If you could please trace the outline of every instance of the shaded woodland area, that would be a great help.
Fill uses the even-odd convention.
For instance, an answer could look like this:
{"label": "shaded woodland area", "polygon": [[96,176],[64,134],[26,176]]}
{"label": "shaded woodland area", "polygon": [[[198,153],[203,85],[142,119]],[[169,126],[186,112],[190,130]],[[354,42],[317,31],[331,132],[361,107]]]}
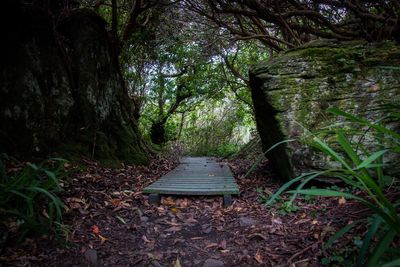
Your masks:
{"label": "shaded woodland area", "polygon": [[[3,2],[0,14],[3,40],[0,59],[0,265],[9,266],[394,266],[400,266],[399,154],[400,149],[400,3],[396,0],[214,0],[8,0]],[[241,194],[226,208],[219,197],[195,196],[164,196],[159,205],[151,204],[143,189],[176,167],[183,156],[211,157],[230,166]]]}

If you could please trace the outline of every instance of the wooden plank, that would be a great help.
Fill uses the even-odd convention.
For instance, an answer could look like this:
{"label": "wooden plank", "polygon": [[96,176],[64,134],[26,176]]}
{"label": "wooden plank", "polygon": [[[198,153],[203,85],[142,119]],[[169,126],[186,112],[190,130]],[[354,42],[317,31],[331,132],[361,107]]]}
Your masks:
{"label": "wooden plank", "polygon": [[220,184],[231,183],[237,183],[233,180],[198,180],[160,180],[154,183],[216,183]]}
{"label": "wooden plank", "polygon": [[236,190],[195,190],[197,191],[192,190],[188,190],[170,189],[146,189],[146,190],[142,192],[147,193],[153,193],[171,195],[229,195],[238,195],[240,191]]}
{"label": "wooden plank", "polygon": [[239,194],[239,189],[237,184],[229,167],[223,164],[220,164],[206,158],[185,158],[179,166],[175,169],[159,179],[159,180],[147,187],[143,191],[144,193],[155,194],[188,195],[235,195]]}
{"label": "wooden plank", "polygon": [[148,187],[150,187],[159,186],[157,187],[167,186],[171,187],[172,186],[184,186],[189,187],[204,186],[208,187],[217,186],[232,186],[237,187],[236,184],[232,183],[226,183],[222,184],[218,183],[202,183],[204,184],[198,183],[155,183],[152,185]]}
{"label": "wooden plank", "polygon": [[233,181],[216,182],[214,181],[159,181],[153,184],[190,184],[197,185],[195,184],[215,185],[213,184],[218,185],[231,184],[235,184],[235,185],[237,184]]}
{"label": "wooden plank", "polygon": [[184,186],[189,187],[204,186],[208,187],[217,186],[232,186],[237,187],[236,184],[232,183],[217,184],[207,183],[202,184],[200,183],[192,184],[194,183],[156,183],[148,187],[152,187],[156,186],[160,187],[165,186]]}
{"label": "wooden plank", "polygon": [[184,188],[191,189],[195,190],[199,188],[211,188],[209,189],[216,188],[231,188],[235,189],[237,188],[236,186],[232,184],[233,185],[198,185],[195,187],[192,185],[180,185],[177,184],[173,185],[155,185],[147,187],[148,188],[153,188],[151,189],[158,188]]}

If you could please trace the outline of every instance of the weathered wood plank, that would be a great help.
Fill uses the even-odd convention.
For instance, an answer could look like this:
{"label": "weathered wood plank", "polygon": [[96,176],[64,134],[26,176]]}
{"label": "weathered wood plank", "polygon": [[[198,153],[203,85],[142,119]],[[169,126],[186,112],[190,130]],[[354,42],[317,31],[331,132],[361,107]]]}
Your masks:
{"label": "weathered wood plank", "polygon": [[188,190],[168,189],[155,189],[157,190],[151,189],[147,189],[143,192],[146,193],[152,193],[168,195],[238,195],[240,191],[236,190],[198,190],[196,191],[192,190]]}
{"label": "weathered wood plank", "polygon": [[144,189],[142,193],[153,194],[187,195],[239,195],[239,189],[237,184],[229,167],[206,158],[185,158],[179,166],[175,169],[162,177],[157,181]]}

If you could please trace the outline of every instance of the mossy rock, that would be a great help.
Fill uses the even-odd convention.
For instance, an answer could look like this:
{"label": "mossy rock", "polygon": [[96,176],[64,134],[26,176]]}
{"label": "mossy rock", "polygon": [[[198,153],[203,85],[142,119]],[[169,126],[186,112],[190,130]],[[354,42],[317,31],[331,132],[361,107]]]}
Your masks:
{"label": "mossy rock", "polygon": [[[372,44],[364,42],[341,42],[326,40],[319,40],[281,54],[269,60],[258,63],[250,71],[250,80],[258,130],[265,150],[284,139],[304,139],[309,131],[317,134],[323,128],[336,123],[336,117],[325,112],[326,108],[335,107],[358,116],[365,117],[372,120],[378,118],[381,114],[371,109],[387,102],[400,103],[400,46],[392,42],[385,42],[377,44]],[[305,170],[322,168],[329,165],[329,159],[320,155],[298,142],[292,142],[287,146],[271,152],[268,156],[282,180],[287,180]]]}

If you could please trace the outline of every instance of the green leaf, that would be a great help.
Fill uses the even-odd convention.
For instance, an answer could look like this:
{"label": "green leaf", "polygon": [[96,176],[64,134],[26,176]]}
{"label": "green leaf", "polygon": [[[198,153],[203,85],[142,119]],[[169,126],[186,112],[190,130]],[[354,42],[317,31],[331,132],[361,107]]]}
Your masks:
{"label": "green leaf", "polygon": [[305,178],[301,184],[297,187],[295,193],[293,193],[293,194],[289,202],[290,202],[290,205],[293,202],[298,194],[297,192],[300,190],[311,180],[328,172],[330,171],[328,170],[326,171],[324,171],[318,172],[307,177],[305,177]]}
{"label": "green leaf", "polygon": [[345,136],[343,132],[339,130],[337,134],[337,139],[342,148],[343,148],[349,157],[353,162],[357,166],[360,162],[361,161],[357,154],[353,149],[350,143],[346,137]]}
{"label": "green leaf", "polygon": [[39,168],[36,164],[28,163],[26,164],[34,170],[38,171],[39,169]]}
{"label": "green leaf", "polygon": [[398,140],[400,140],[400,134],[397,133],[383,126],[371,123],[364,119],[355,116],[340,110],[341,109],[334,108],[330,108],[326,111],[340,116],[342,116],[352,121],[368,126],[382,133],[388,134]]}
{"label": "green leaf", "polygon": [[[364,202],[366,202],[365,200],[361,198],[351,194],[343,192],[327,189],[304,189],[302,190],[298,190],[296,191],[300,194],[311,195],[327,197],[342,197],[354,199]],[[288,191],[291,193],[297,192],[295,191]]]}
{"label": "green leaf", "polygon": [[362,221],[360,220],[359,220],[345,226],[338,231],[324,244],[323,249],[324,250],[325,250],[330,247],[331,247],[334,242],[335,241],[339,238],[341,237],[350,230],[356,225]]}
{"label": "green leaf", "polygon": [[56,196],[44,189],[39,187],[30,187],[27,189],[34,191],[36,191],[42,193],[52,200],[53,204],[54,203],[57,213],[57,220],[60,220],[62,216],[62,213],[61,208],[64,206],[60,199]]}
{"label": "green leaf", "polygon": [[366,159],[360,164],[356,167],[357,171],[359,169],[365,168],[368,168],[369,164],[370,166],[372,162],[373,162],[379,158],[384,154],[390,150],[382,150],[374,153]]}
{"label": "green leaf", "polygon": [[314,141],[318,144],[320,149],[328,155],[332,157],[332,158],[340,163],[349,170],[351,170],[351,168],[343,158],[337,153],[327,144],[317,137],[314,137]]}
{"label": "green leaf", "polygon": [[367,233],[363,241],[363,243],[356,261],[356,267],[362,267],[366,258],[367,253],[370,245],[370,242],[377,231],[382,221],[382,218],[379,216],[375,216],[375,217],[369,228]]}
{"label": "green leaf", "polygon": [[277,143],[272,146],[260,156],[257,160],[252,166],[248,172],[244,175],[244,179],[245,178],[251,173],[255,170],[255,169],[260,163],[264,158],[268,152],[269,152],[278,146],[282,144],[292,142],[296,140],[294,139],[287,139],[289,140],[284,140]]}
{"label": "green leaf", "polygon": [[[301,175],[291,180],[280,187],[271,197],[267,202],[266,205],[271,205],[271,204],[276,198],[293,184],[297,182],[303,178],[316,173],[316,172],[311,172],[313,173],[309,173]],[[319,172],[318,172],[317,173],[321,173]]]}
{"label": "green leaf", "polygon": [[400,258],[397,259],[387,263],[383,264],[382,267],[391,267],[400,266]]}
{"label": "green leaf", "polygon": [[390,229],[384,236],[376,246],[374,250],[369,258],[366,266],[369,267],[373,267],[378,266],[379,261],[384,252],[386,251],[392,242],[394,237],[396,236],[396,232],[394,229]]}

